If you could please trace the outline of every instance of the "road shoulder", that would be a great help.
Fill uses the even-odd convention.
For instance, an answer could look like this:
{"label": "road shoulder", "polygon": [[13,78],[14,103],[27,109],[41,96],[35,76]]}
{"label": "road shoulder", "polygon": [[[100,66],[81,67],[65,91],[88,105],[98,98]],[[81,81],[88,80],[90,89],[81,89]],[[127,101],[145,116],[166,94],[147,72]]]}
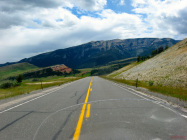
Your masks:
{"label": "road shoulder", "polygon": [[186,116],[187,116],[187,102],[180,100],[177,98],[172,97],[168,96],[166,96],[162,94],[156,92],[152,92],[147,89],[140,87],[131,86],[123,83],[121,83],[107,79],[103,78],[104,79],[112,82],[125,88],[126,88],[131,91],[136,92],[136,93],[141,95],[147,98],[157,100],[159,102],[160,102],[165,105],[170,106],[175,110]]}

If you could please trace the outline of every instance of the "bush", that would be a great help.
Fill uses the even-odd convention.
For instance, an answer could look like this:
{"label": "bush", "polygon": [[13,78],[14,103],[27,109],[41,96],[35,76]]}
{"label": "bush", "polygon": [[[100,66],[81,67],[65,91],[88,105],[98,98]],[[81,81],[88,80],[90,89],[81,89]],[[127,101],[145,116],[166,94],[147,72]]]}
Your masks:
{"label": "bush", "polygon": [[2,84],[1,83],[0,88],[4,89],[11,88],[13,85],[13,83],[7,82]]}
{"label": "bush", "polygon": [[155,81],[149,81],[149,86],[153,86],[154,82]]}
{"label": "bush", "polygon": [[23,76],[22,75],[18,75],[16,78],[17,83],[21,83],[23,79]]}

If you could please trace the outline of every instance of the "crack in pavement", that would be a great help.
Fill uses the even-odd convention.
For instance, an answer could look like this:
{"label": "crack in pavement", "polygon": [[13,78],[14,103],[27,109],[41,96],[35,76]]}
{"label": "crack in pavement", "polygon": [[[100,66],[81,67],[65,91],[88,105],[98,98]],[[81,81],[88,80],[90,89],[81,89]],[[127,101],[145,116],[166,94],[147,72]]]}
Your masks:
{"label": "crack in pavement", "polygon": [[77,90],[74,95],[69,98],[72,98],[74,97],[77,96]]}
{"label": "crack in pavement", "polygon": [[75,109],[69,113],[64,122],[58,131],[53,137],[52,140],[56,140],[59,136],[61,132],[62,132],[64,127],[65,127],[69,120],[71,116],[77,108]]}

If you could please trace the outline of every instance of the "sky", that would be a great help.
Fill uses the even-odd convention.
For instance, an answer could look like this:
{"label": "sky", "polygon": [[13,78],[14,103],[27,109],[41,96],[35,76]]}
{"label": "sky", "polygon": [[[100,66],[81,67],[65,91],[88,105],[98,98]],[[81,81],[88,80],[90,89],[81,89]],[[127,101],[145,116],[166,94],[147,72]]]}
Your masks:
{"label": "sky", "polygon": [[152,37],[161,38],[171,38],[181,40],[187,37],[187,0],[0,0],[0,64],[8,62],[13,62],[39,54],[46,52],[78,45],[92,41],[103,40]]}

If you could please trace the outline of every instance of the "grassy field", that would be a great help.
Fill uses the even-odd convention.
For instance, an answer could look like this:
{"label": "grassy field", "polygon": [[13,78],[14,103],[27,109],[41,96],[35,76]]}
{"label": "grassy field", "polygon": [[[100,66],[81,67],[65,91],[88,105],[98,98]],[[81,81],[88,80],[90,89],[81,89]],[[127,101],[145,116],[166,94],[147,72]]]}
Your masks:
{"label": "grassy field", "polygon": [[1,82],[3,78],[4,79],[11,76],[16,76],[25,72],[27,72],[39,69],[39,68],[31,64],[27,63],[20,63],[11,65],[8,66],[0,67],[0,80]]}
{"label": "grassy field", "polygon": [[39,80],[42,80],[42,84],[43,88],[52,87],[52,86],[56,86],[69,82],[74,81],[82,78],[80,77],[68,77],[52,76],[50,77],[43,78],[37,79],[34,83],[34,79],[24,80],[20,86],[8,88],[9,89],[0,89],[0,99],[4,99],[9,97],[13,97],[19,95],[29,93],[32,91],[36,90],[41,89],[41,81]]}
{"label": "grassy field", "polygon": [[[149,82],[139,81],[138,82],[138,87],[141,87],[149,89],[151,91],[155,92],[168,96],[175,97],[181,100],[187,101],[187,89],[179,87],[177,88],[165,86],[158,85],[154,85],[150,86]],[[114,81],[115,82],[123,83],[128,85],[135,86],[136,86],[136,82],[135,80],[131,80],[117,79],[112,78],[104,76],[101,77],[103,78]]]}
{"label": "grassy field", "polygon": [[[81,70],[81,73],[76,74],[72,74],[57,76],[51,76],[39,77],[28,78],[24,78],[24,76],[23,75],[23,80],[20,86],[17,82],[17,81],[12,79],[8,80],[9,77],[13,76],[17,76],[20,74],[24,75],[23,74],[25,73],[34,71],[39,70],[39,68],[31,64],[27,63],[18,63],[20,64],[15,64],[7,66],[1,67],[0,68],[0,99],[2,99],[19,95],[29,93],[32,91],[36,90],[41,89],[41,82],[42,80],[42,84],[43,88],[44,88],[61,85],[62,84],[76,80],[89,76],[90,76],[90,71],[91,69],[85,71],[85,69]],[[5,88],[5,87],[1,85],[5,85],[7,83],[12,85],[10,86]]]}

